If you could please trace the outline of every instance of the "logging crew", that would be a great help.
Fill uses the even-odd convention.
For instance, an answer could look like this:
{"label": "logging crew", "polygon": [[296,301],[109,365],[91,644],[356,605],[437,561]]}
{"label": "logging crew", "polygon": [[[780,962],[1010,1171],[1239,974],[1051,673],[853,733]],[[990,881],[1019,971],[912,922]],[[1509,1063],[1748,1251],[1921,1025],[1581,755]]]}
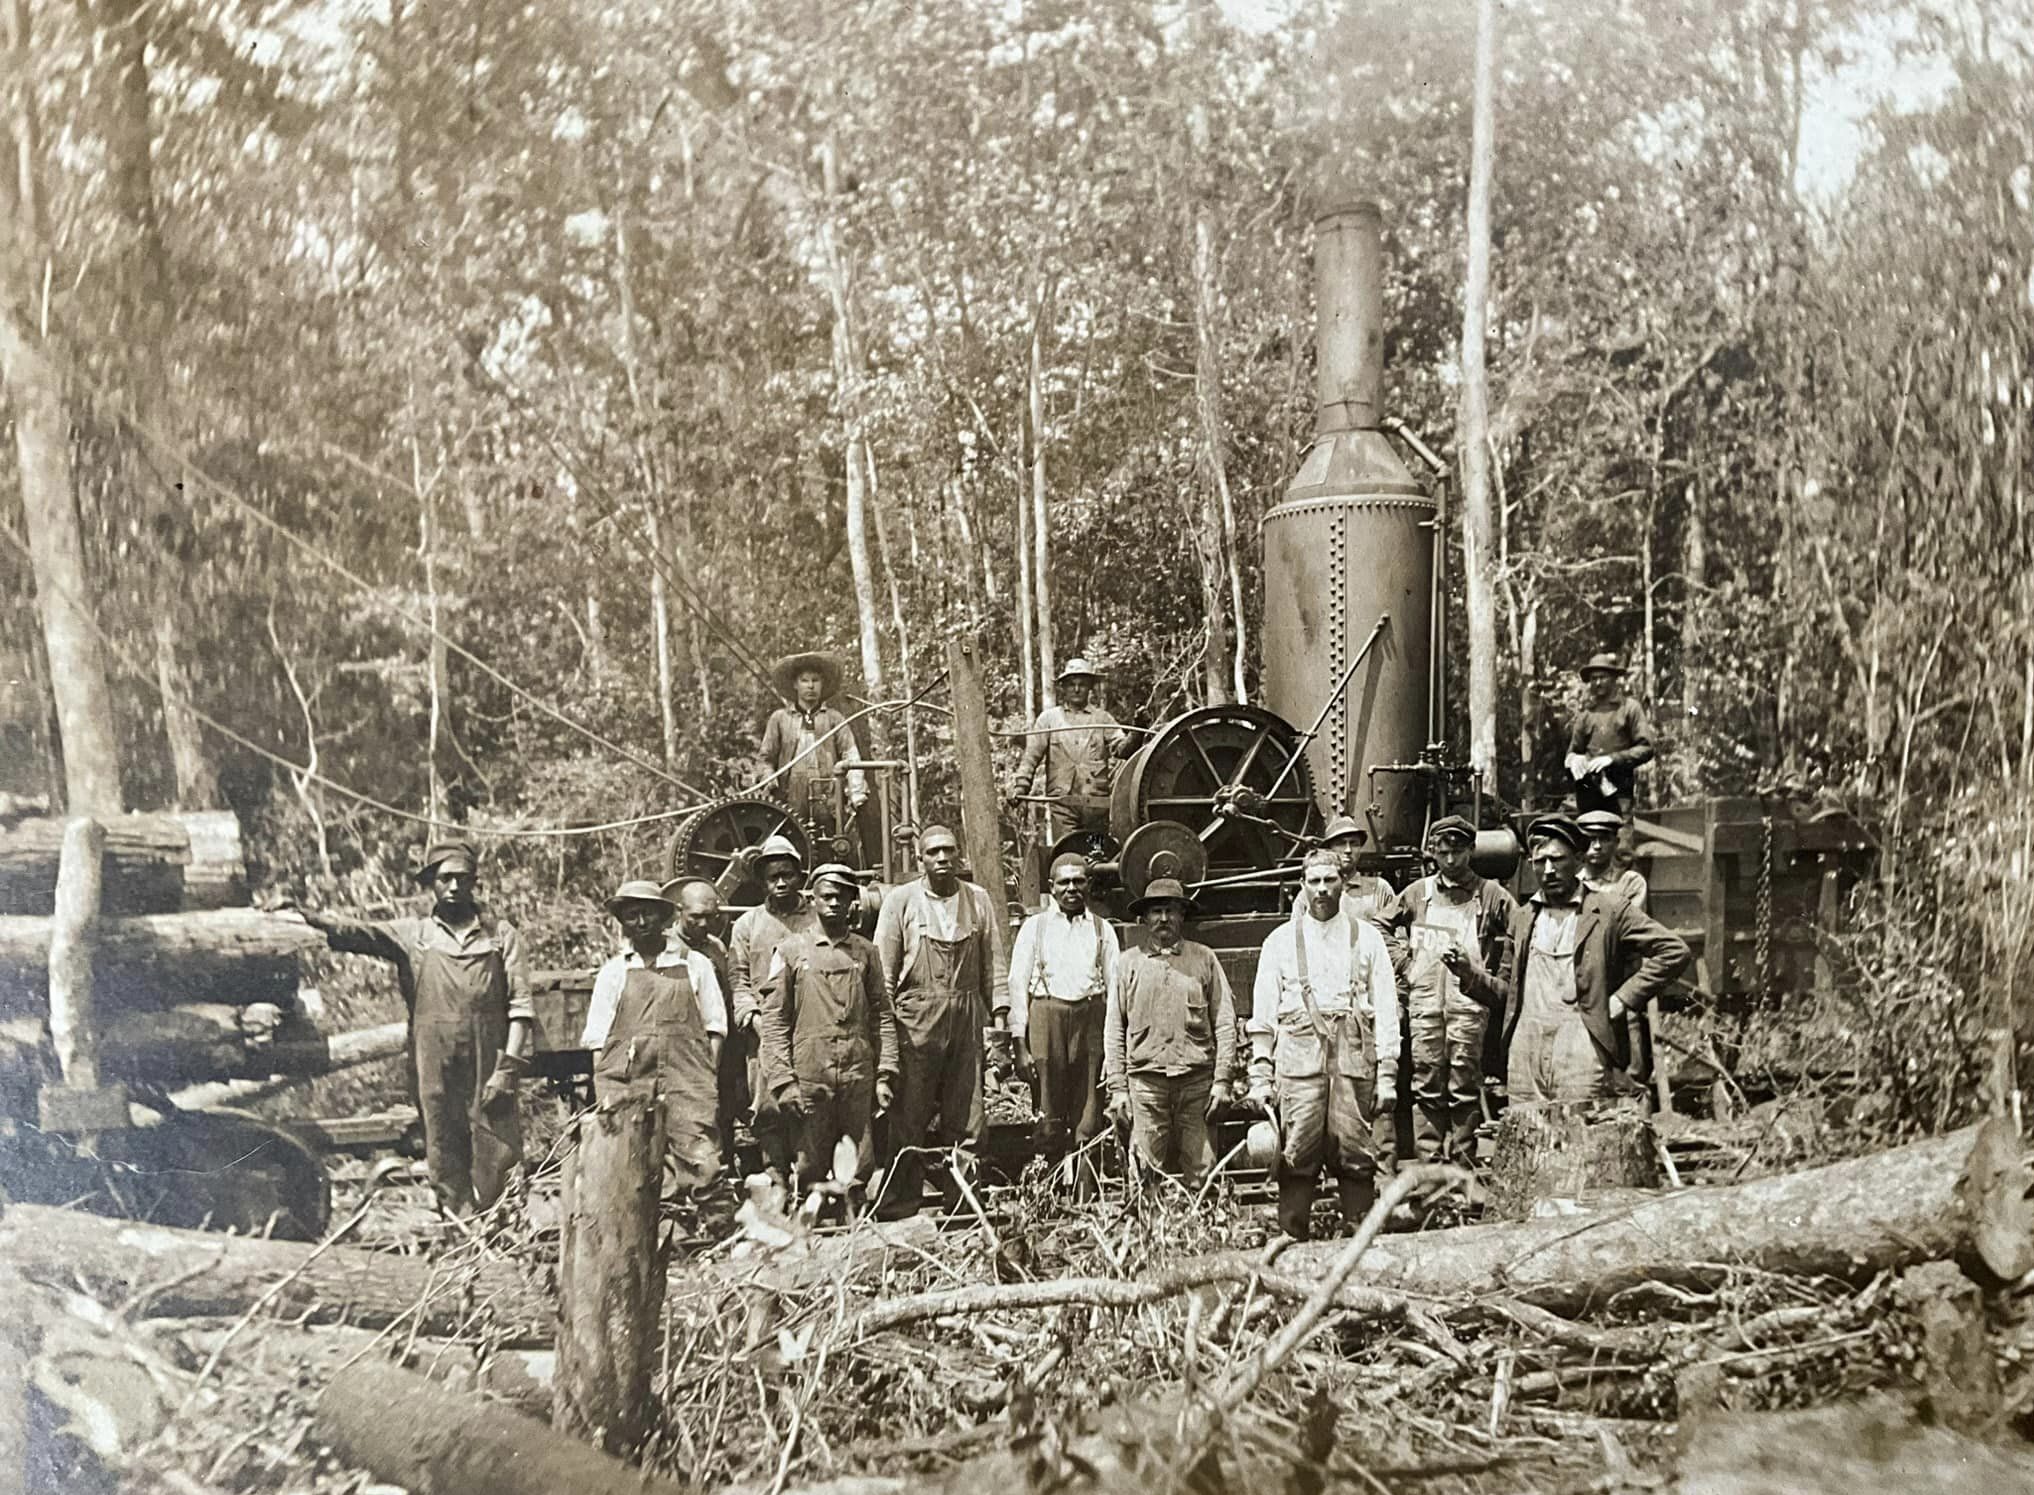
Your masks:
{"label": "logging crew", "polygon": [[[1375,920],[1391,906],[1395,896],[1394,890],[1384,878],[1363,872],[1357,863],[1367,836],[1354,817],[1344,814],[1333,818],[1324,830],[1322,845],[1336,855],[1342,872],[1344,908],[1355,917]],[[1302,891],[1299,902],[1306,896]]]}
{"label": "logging crew", "polygon": [[1625,821],[1615,811],[1594,810],[1576,816],[1576,822],[1587,838],[1581,873],[1583,883],[1594,890],[1623,898],[1642,911],[1646,911],[1649,888],[1644,876],[1628,865],[1620,865],[1624,860],[1620,842]]}
{"label": "logging crew", "polygon": [[1104,1021],[1121,951],[1114,927],[1088,906],[1090,870],[1086,857],[1069,853],[1055,859],[1050,869],[1050,903],[1024,920],[1011,950],[1008,986],[1010,1001],[1008,1023],[1020,1075],[1037,1085],[1039,1117],[1037,1136],[1040,1155],[1053,1162],[1073,1145],[1085,1145],[1102,1130],[1104,1119],[1101,1091]]}
{"label": "logging crew", "polygon": [[807,1186],[829,1174],[838,1144],[845,1138],[856,1148],[855,1178],[866,1179],[873,1159],[873,1121],[894,1103],[900,1068],[899,1035],[889,1003],[881,959],[874,944],[849,928],[862,891],[853,870],[837,862],[816,868],[812,880],[813,918],[785,934],[775,945],[760,996],[762,1079],[794,1137],[797,1176]]}
{"label": "logging crew", "polygon": [[1278,1208],[1280,1230],[1294,1239],[1307,1239],[1320,1168],[1326,1159],[1335,1168],[1344,1218],[1359,1223],[1375,1201],[1379,1134],[1392,1124],[1400,1046],[1398,1002],[1389,949],[1376,925],[1343,909],[1340,859],[1322,849],[1308,853],[1303,863],[1304,902],[1292,917],[1266,938],[1259,960],[1249,1030],[1252,1047],[1252,1098],[1268,1109],[1275,1104],[1283,1132]]}
{"label": "logging crew", "polygon": [[765,1083],[760,1068],[759,994],[780,945],[789,937],[817,929],[817,918],[804,891],[805,875],[801,854],[789,838],[773,833],[757,850],[757,871],[765,890],[765,902],[740,914],[731,930],[729,949],[733,1033],[729,1044],[745,1062],[752,1103],[751,1127],[767,1170],[780,1175],[789,1167],[795,1139],[785,1133],[771,1086]]}
{"label": "logging crew", "polygon": [[917,1212],[924,1169],[916,1148],[977,1147],[984,1122],[983,1033],[993,1011],[1007,1007],[1006,982],[994,969],[990,927],[1001,912],[992,908],[986,889],[961,879],[959,843],[950,828],[932,824],[920,834],[921,877],[891,890],[882,903],[875,936],[902,1045],[899,1087],[888,1138],[898,1157],[886,1180],[880,1212],[893,1217]]}
{"label": "logging crew", "polygon": [[665,1126],[662,1195],[668,1201],[713,1183],[719,1176],[721,1153],[717,1124],[719,1056],[729,1026],[718,976],[710,956],[689,946],[670,928],[679,910],[654,881],[632,880],[623,882],[604,906],[620,927],[629,948],[605,961],[596,976],[581,1043],[592,1051],[596,1102],[629,1092],[660,1095]]}
{"label": "logging crew", "polygon": [[1049,808],[1049,825],[1053,841],[1080,828],[1106,829],[1113,760],[1129,752],[1130,737],[1104,707],[1089,704],[1102,676],[1083,658],[1070,659],[1055,680],[1060,703],[1044,708],[1033,722],[1009,794],[1013,800],[1028,793],[1042,764],[1045,771],[1046,791],[1055,801]]}
{"label": "logging crew", "polygon": [[1131,914],[1145,926],[1146,944],[1121,954],[1105,1020],[1105,1071],[1110,1117],[1119,1128],[1128,1124],[1135,1153],[1144,1166],[1162,1171],[1175,1167],[1190,1187],[1198,1187],[1214,1166],[1208,1119],[1233,1098],[1228,1077],[1233,1068],[1237,1029],[1233,991],[1216,955],[1209,947],[1185,938],[1185,923],[1196,911],[1179,880],[1159,877],[1131,906]]}
{"label": "logging crew", "polygon": [[505,920],[486,926],[476,902],[478,854],[469,842],[450,840],[430,845],[414,877],[433,892],[433,911],[425,917],[366,922],[325,913],[299,911],[335,951],[373,956],[393,962],[409,1019],[409,1051],[431,1182],[439,1208],[460,1217],[494,1205],[521,1156],[516,1089],[533,1049],[533,1016],[515,931]]}
{"label": "logging crew", "polygon": [[1508,1095],[1512,1104],[1584,1102],[1607,1098],[1632,1056],[1624,1015],[1643,1012],[1687,964],[1691,953],[1684,942],[1628,902],[1587,887],[1580,878],[1586,835],[1571,817],[1550,814],[1534,820],[1527,832],[1528,857],[1540,889],[1512,914],[1502,989],[1505,1001],[1503,1034]]}
{"label": "logging crew", "polygon": [[[790,701],[769,716],[760,744],[760,755],[767,769],[779,778],[782,793],[796,816],[813,820],[829,833],[847,830],[834,825],[831,790],[836,764],[862,759],[844,713],[828,703],[839,691],[842,681],[841,665],[828,653],[806,652],[786,656],[771,667],[771,679],[779,693]],[[845,778],[850,811],[858,811],[869,797],[866,774],[851,770]]]}
{"label": "logging crew", "polygon": [[1593,655],[1580,671],[1589,697],[1572,722],[1565,764],[1574,783],[1577,813],[1608,808],[1628,817],[1635,806],[1636,768],[1655,757],[1652,728],[1643,706],[1623,690],[1624,666],[1610,653]]}
{"label": "logging crew", "polygon": [[[677,904],[677,929],[682,942],[693,951],[705,955],[712,964],[723,1004],[731,1004],[731,965],[729,948],[721,937],[722,919],[719,890],[711,880],[695,876],[668,883],[663,891]],[[716,1089],[718,1100],[716,1123],[723,1168],[731,1168],[736,1162],[736,1127],[750,1107],[750,1089],[743,1046],[733,1041],[731,1015],[730,1030],[718,1047]]]}
{"label": "logging crew", "polygon": [[1491,1009],[1501,1006],[1504,939],[1517,903],[1499,883],[1480,876],[1469,867],[1477,831],[1464,817],[1451,815],[1435,822],[1427,836],[1427,852],[1437,870],[1405,887],[1382,923],[1403,975],[1406,1023],[1410,1036],[1414,1147],[1420,1161],[1435,1161],[1447,1156],[1466,1165],[1474,1161],[1476,1128],[1480,1120],[1484,1046]]}

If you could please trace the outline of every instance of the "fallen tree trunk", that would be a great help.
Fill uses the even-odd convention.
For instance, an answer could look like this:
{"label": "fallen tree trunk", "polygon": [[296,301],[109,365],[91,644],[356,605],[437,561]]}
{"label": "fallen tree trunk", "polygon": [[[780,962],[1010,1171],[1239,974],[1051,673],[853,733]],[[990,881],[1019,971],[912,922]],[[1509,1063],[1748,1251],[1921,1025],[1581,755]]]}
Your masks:
{"label": "fallen tree trunk", "polygon": [[[189,1004],[158,1011],[114,1011],[98,1020],[97,1067],[107,1079],[170,1084],[234,1078],[264,1078],[276,1074],[315,1075],[332,1068],[328,1040],[313,1020],[292,1002],[289,1006],[265,1002],[240,1006],[218,1003]],[[42,1025],[31,1017],[0,1021],[0,1075],[36,1074],[42,1065]]]}
{"label": "fallen tree trunk", "polygon": [[450,1390],[419,1375],[382,1363],[365,1361],[336,1374],[317,1403],[313,1430],[345,1462],[416,1495],[679,1495],[687,1488],[672,1480],[655,1478],[528,1418]]}
{"label": "fallen tree trunk", "polygon": [[[129,814],[102,820],[107,836],[103,909],[108,914],[135,915],[233,907],[245,902],[245,868],[239,821],[230,809],[194,812]],[[51,912],[64,822],[61,818],[38,817],[0,824],[0,915],[48,916]]]}
{"label": "fallen tree trunk", "polygon": [[[317,1076],[304,1073],[271,1074],[266,1077],[217,1081],[190,1085],[172,1092],[169,1099],[180,1110],[202,1110],[225,1106],[241,1107]],[[408,1025],[403,1021],[331,1035],[326,1041],[328,1061],[322,1073],[334,1072],[402,1054],[407,1047]]]}
{"label": "fallen tree trunk", "polygon": [[358,1357],[386,1360],[399,1349],[405,1352],[404,1368],[461,1392],[480,1392],[509,1404],[525,1414],[549,1419],[556,1357],[550,1350],[496,1350],[484,1353],[475,1345],[339,1325],[305,1328],[269,1323],[235,1338],[221,1320],[204,1319],[166,1324],[162,1329],[205,1357],[220,1351],[225,1362],[284,1374],[298,1369],[313,1383],[326,1381]]}
{"label": "fallen tree trunk", "polygon": [[90,1282],[123,1297],[140,1294],[146,1315],[180,1317],[230,1316],[244,1313],[280,1282],[270,1305],[276,1313],[378,1328],[400,1319],[426,1334],[448,1335],[473,1326],[478,1315],[489,1317],[506,1345],[547,1345],[555,1329],[555,1303],[548,1291],[508,1262],[496,1260],[449,1266],[393,1254],[334,1247],[315,1255],[313,1246],[123,1222],[56,1208],[13,1204],[0,1219],[0,1267],[11,1267],[34,1279]]}
{"label": "fallen tree trunk", "polygon": [[[1625,1289],[1650,1281],[1705,1286],[1739,1265],[1792,1274],[1854,1279],[1892,1268],[1966,1254],[1982,1222],[2005,1206],[1984,1187],[1962,1185],[1979,1129],[1971,1128],[1859,1159],[1730,1187],[1682,1189],[1632,1206],[1584,1215],[1384,1237],[1373,1244],[1351,1284],[1420,1296],[1459,1298],[1501,1293],[1566,1315],[1591,1311]],[[1281,1260],[1281,1269],[1298,1278],[1320,1271],[1336,1254],[1337,1242],[1295,1245]]]}
{"label": "fallen tree trunk", "polygon": [[[324,947],[324,938],[304,922],[249,909],[218,910],[100,918],[93,926],[94,981],[104,1010],[163,1007],[180,1003],[286,1001],[298,988],[298,955]],[[53,921],[46,917],[0,916],[0,992],[6,992],[6,1015],[35,1014],[47,1010],[47,966]]]}

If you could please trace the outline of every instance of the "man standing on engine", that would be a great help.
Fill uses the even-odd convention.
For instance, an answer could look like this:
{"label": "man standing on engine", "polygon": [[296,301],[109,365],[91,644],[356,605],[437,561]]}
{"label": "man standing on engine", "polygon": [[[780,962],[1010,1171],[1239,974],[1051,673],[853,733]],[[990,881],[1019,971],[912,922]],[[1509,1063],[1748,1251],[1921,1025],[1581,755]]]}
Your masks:
{"label": "man standing on engine", "polygon": [[[940,824],[924,829],[919,844],[923,876],[890,891],[880,910],[875,937],[902,1046],[898,1093],[888,1140],[898,1156],[883,1186],[879,1215],[890,1219],[918,1211],[924,1171],[920,1148],[978,1147],[984,1122],[983,1033],[993,1011],[1007,1005],[1006,985],[993,966],[990,923],[1003,914],[992,908],[986,889],[960,879],[961,854],[954,832]],[[958,1184],[948,1185],[951,1202],[958,1202]]]}
{"label": "man standing on engine", "polygon": [[1130,737],[1104,707],[1090,705],[1092,693],[1102,677],[1086,660],[1076,657],[1068,661],[1055,681],[1060,703],[1043,709],[1032,724],[1010,791],[1011,799],[1027,794],[1042,763],[1045,769],[1046,793],[1056,800],[1049,808],[1050,831],[1053,842],[1083,826],[1105,830],[1114,759],[1129,752]]}
{"label": "man standing on engine", "polygon": [[1303,859],[1303,906],[1266,939],[1260,956],[1248,1029],[1253,1049],[1251,1097],[1267,1109],[1275,1105],[1283,1133],[1278,1210],[1280,1230],[1294,1239],[1306,1240],[1323,1160],[1333,1162],[1345,1221],[1360,1223],[1375,1201],[1378,1137],[1393,1112],[1400,1043],[1398,1004],[1389,951],[1376,925],[1343,909],[1341,863],[1333,852],[1318,848]]}
{"label": "man standing on engine", "polygon": [[[851,827],[835,824],[831,793],[836,765],[862,759],[848,719],[829,701],[841,690],[842,666],[830,655],[814,651],[786,656],[771,667],[771,679],[779,693],[791,702],[770,714],[760,743],[760,758],[776,780],[793,813],[828,835],[847,834]],[[846,793],[851,815],[859,812],[868,799],[867,775],[852,770],[846,774]]]}
{"label": "man standing on engine", "polygon": [[414,878],[434,894],[433,910],[426,917],[371,921],[297,910],[335,951],[373,956],[394,963],[410,1026],[410,1054],[432,1188],[440,1210],[461,1217],[493,1207],[521,1156],[516,1091],[534,1045],[534,1020],[514,929],[504,920],[486,927],[477,904],[477,852],[469,842],[450,840],[429,846]]}
{"label": "man standing on engine", "polygon": [[1652,727],[1643,706],[1623,690],[1624,667],[1611,653],[1593,655],[1580,671],[1590,696],[1573,721],[1565,763],[1574,785],[1577,813],[1608,809],[1629,817],[1634,807],[1636,770],[1655,756]]}
{"label": "man standing on engine", "polygon": [[1499,883],[1476,874],[1469,866],[1477,831],[1463,816],[1447,816],[1430,827],[1426,849],[1437,870],[1404,888],[1382,926],[1403,967],[1407,1026],[1410,1032],[1414,1146],[1420,1161],[1438,1161],[1446,1155],[1466,1166],[1473,1162],[1477,1127],[1482,1115],[1483,1054],[1491,1010],[1501,1005],[1502,944],[1517,903]]}

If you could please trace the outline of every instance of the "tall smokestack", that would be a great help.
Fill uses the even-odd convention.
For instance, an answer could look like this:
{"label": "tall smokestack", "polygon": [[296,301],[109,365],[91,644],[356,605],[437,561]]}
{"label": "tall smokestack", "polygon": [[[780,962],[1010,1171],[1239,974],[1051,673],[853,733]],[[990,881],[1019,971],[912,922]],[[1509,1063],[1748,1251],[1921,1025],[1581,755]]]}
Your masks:
{"label": "tall smokestack", "polygon": [[1313,722],[1379,622],[1389,619],[1307,749],[1308,767],[1327,814],[1350,813],[1369,822],[1371,850],[1418,841],[1425,805],[1406,774],[1369,777],[1369,767],[1414,762],[1426,744],[1435,507],[1381,432],[1383,353],[1381,212],[1374,202],[1338,203],[1316,221],[1317,420],[1315,441],[1279,504],[1262,521],[1265,609],[1262,635],[1263,704],[1301,728]]}

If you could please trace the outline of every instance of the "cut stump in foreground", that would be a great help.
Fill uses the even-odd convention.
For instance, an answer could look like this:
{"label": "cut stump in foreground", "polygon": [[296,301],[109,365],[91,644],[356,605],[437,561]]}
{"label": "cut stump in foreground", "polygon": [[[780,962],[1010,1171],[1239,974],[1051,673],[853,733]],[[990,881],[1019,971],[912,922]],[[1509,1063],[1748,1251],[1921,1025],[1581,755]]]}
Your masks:
{"label": "cut stump in foreground", "polygon": [[1512,1105],[1500,1120],[1493,1146],[1489,1187],[1489,1212],[1492,1219],[1521,1220],[1534,1216],[1536,1206],[1551,1199],[1581,1200],[1611,1189],[1658,1188],[1662,1182],[1654,1131],[1643,1106],[1629,1102],[1579,1104]]}

